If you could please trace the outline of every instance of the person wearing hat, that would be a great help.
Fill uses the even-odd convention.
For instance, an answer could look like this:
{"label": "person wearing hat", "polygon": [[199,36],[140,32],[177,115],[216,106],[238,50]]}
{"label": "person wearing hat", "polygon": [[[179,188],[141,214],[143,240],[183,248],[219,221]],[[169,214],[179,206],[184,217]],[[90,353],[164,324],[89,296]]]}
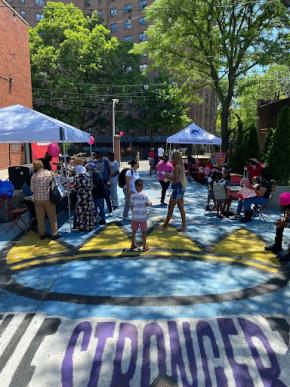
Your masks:
{"label": "person wearing hat", "polygon": [[75,190],[76,194],[76,203],[74,216],[73,227],[75,230],[84,231],[89,231],[94,229],[96,220],[95,209],[92,194],[93,186],[93,182],[91,176],[87,172],[86,168],[85,168],[81,159],[76,159],[74,168],[76,174],[73,181],[73,186]]}

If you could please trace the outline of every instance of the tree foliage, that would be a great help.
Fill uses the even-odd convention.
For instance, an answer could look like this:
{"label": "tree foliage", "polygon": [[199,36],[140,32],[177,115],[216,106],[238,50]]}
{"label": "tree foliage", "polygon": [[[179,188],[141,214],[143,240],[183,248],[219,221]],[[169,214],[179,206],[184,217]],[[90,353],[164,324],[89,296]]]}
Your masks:
{"label": "tree foliage", "polygon": [[267,158],[268,153],[272,145],[273,141],[274,128],[268,128],[267,131],[264,145],[263,154],[264,158]]}
{"label": "tree foliage", "polygon": [[[152,83],[139,71],[140,56],[129,52],[132,48],[132,43],[122,42],[110,35],[110,31],[100,23],[98,15],[94,13],[90,16],[85,16],[81,10],[72,4],[54,3],[49,2],[44,9],[44,18],[30,31],[32,76],[34,104],[39,110],[84,129],[89,128],[99,134],[103,134],[105,129],[111,127],[112,111],[112,98],[118,98],[120,102],[117,106],[117,118],[126,125],[138,123],[140,128],[151,121],[138,115],[139,110],[147,106],[147,92],[142,85]],[[154,104],[155,112],[154,121],[159,119],[160,125],[167,125],[174,117],[171,113],[168,120],[162,120],[161,116],[165,115],[170,106],[176,114],[175,121],[178,125],[184,112],[180,104],[174,97],[175,91],[168,88],[168,94],[157,95]],[[166,103],[169,99],[172,103],[169,107]],[[135,119],[131,120],[132,115]],[[156,122],[152,123],[157,126]]]}
{"label": "tree foliage", "polygon": [[147,31],[148,41],[141,43],[134,52],[148,52],[155,65],[167,69],[186,84],[190,84],[193,81],[208,82],[214,87],[221,105],[221,129],[224,150],[228,148],[228,128],[229,114],[235,90],[237,79],[259,64],[265,65],[273,61],[274,57],[282,52],[287,53],[287,27],[289,27],[287,11],[280,0],[264,1],[251,1],[243,2],[236,0],[227,1],[221,0],[156,0],[147,11],[147,15],[152,24]]}
{"label": "tree foliage", "polygon": [[284,106],[281,110],[278,116],[277,124],[277,128],[274,130],[272,144],[269,150],[267,161],[268,161],[269,167],[273,177],[281,184],[288,184],[290,176],[290,109],[288,106]]}
{"label": "tree foliage", "polygon": [[272,65],[263,73],[261,73],[248,75],[240,79],[237,83],[237,88],[236,92],[237,96],[235,100],[235,106],[234,111],[242,120],[247,126],[256,124],[257,118],[257,107],[258,101],[269,101],[282,99],[290,95],[290,67],[283,65]]}

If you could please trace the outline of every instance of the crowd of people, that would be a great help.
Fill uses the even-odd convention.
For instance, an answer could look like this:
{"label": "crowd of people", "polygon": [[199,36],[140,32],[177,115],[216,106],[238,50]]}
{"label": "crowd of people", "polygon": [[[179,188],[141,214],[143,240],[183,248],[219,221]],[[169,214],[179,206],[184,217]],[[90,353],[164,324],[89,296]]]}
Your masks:
{"label": "crowd of people", "polygon": [[[160,207],[167,207],[167,215],[161,229],[166,229],[169,225],[175,206],[179,209],[181,220],[181,226],[178,231],[186,231],[186,217],[184,205],[184,196],[187,184],[192,178],[208,186],[207,202],[205,207],[205,211],[215,211],[218,219],[225,217],[232,219],[238,219],[242,222],[249,222],[254,214],[266,205],[275,187],[275,183],[271,178],[267,167],[255,159],[250,159],[244,170],[244,175],[240,180],[240,188],[236,191],[237,205],[235,213],[231,209],[232,197],[229,189],[232,185],[231,176],[231,171],[226,165],[218,166],[213,164],[211,159],[202,164],[191,156],[184,162],[181,152],[175,150],[170,157],[165,154],[163,147],[159,147],[157,153],[152,148],[149,154],[149,174],[156,172],[161,189],[160,196]],[[136,243],[136,232],[141,230],[143,244],[141,250],[146,252],[148,248],[146,241],[147,231],[147,207],[151,205],[150,200],[144,191],[144,183],[138,172],[139,164],[138,160],[133,160],[129,163],[129,167],[120,171],[120,166],[113,153],[108,153],[105,158],[100,152],[96,152],[89,160],[78,157],[73,159],[72,164],[73,176],[69,178],[68,187],[73,194],[72,199],[74,211],[73,230],[88,231],[95,229],[96,224],[106,225],[105,204],[109,218],[119,206],[118,185],[123,191],[125,200],[122,217],[122,222],[132,221],[132,251],[140,250]],[[57,228],[56,205],[50,201],[51,184],[54,178],[51,170],[50,157],[47,153],[43,159],[35,160],[33,164],[35,172],[31,180],[31,191],[33,192],[35,209],[40,239],[46,238],[45,227],[45,216],[48,217],[51,230],[51,239],[59,238]],[[265,249],[280,253],[282,247],[283,229],[289,225],[290,201],[284,208],[284,218],[277,223],[275,244]],[[171,184],[170,203],[166,204],[166,195]]]}

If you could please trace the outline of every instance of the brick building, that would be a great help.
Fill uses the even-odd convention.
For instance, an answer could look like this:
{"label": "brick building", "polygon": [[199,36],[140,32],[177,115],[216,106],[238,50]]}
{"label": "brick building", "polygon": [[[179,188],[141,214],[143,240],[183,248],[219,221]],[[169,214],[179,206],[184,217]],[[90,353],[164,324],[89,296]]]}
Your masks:
{"label": "brick building", "polygon": [[[14,10],[4,0],[0,0],[0,107],[3,107],[15,104],[20,104],[28,107],[32,107],[32,97],[29,48],[28,25],[26,21]],[[24,146],[20,144],[7,145],[9,144],[0,144],[0,169],[6,168],[10,165],[18,165],[24,163]]]}
{"label": "brick building", "polygon": [[[63,0],[62,3],[73,3],[87,14],[91,13],[94,10],[98,10],[102,21],[107,28],[111,30],[112,34],[121,40],[135,42],[140,42],[146,39],[146,30],[148,26],[144,17],[144,8],[148,5],[152,4],[154,0]],[[203,103],[195,103],[190,106],[189,116],[197,124],[203,128],[211,132],[215,132],[216,126],[217,98],[213,90],[205,88],[200,91],[200,95],[203,99]],[[10,3],[27,21],[31,26],[35,26],[42,17],[42,10],[46,3],[46,0],[10,0]],[[140,62],[140,70],[145,70],[148,64],[148,60],[145,55]]]}

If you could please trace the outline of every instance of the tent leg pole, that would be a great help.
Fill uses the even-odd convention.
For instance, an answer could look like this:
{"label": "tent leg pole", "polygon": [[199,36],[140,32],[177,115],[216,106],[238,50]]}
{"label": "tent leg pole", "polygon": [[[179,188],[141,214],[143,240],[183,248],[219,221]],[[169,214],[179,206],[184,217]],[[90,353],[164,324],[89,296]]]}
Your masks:
{"label": "tent leg pole", "polygon": [[[70,190],[68,190],[68,209],[69,217],[69,221],[70,233],[72,229],[71,218],[71,209],[70,194]],[[67,159],[65,153],[65,151],[64,142],[62,142],[63,155],[65,164],[65,174],[68,181],[68,176],[67,163]]]}

